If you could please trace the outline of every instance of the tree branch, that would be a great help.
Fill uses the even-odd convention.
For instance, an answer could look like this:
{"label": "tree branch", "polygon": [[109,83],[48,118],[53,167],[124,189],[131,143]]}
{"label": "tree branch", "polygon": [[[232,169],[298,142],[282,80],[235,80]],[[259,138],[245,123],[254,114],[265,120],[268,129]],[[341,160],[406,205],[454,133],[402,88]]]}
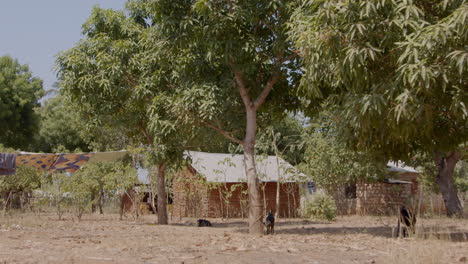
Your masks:
{"label": "tree branch", "polygon": [[273,75],[269,80],[263,89],[261,93],[257,98],[253,104],[254,111],[255,110],[259,110],[257,109],[265,102],[266,98],[269,94],[273,88],[274,84],[279,80],[279,76],[280,76],[279,72],[277,72],[273,74]]}
{"label": "tree branch", "polygon": [[[248,91],[245,86],[242,72],[235,67],[232,58],[231,60],[231,67],[234,73],[236,82],[239,89],[240,95],[246,108],[252,108],[256,111],[265,101],[267,97],[273,88],[273,87],[279,79],[280,75],[280,70],[276,71],[268,81],[260,94],[257,98],[252,104],[252,102],[249,96]],[[276,64],[278,67],[286,61],[290,60],[299,55],[294,51],[289,57],[284,57],[284,51],[282,51],[277,58]]]}
{"label": "tree branch", "polygon": [[278,64],[283,64],[284,62],[292,60],[294,58],[299,56],[297,52],[296,54],[296,51],[293,51],[293,53],[287,57],[281,59]]}
{"label": "tree branch", "polygon": [[[273,88],[273,87],[279,79],[280,75],[280,73],[279,69],[275,71],[265,86],[260,94],[254,102],[253,107],[255,111],[265,102],[266,98],[269,94]],[[284,57],[284,51],[282,51],[277,58],[276,66],[279,68],[284,62],[290,60],[298,55],[295,52],[288,57]]]}
{"label": "tree branch", "polygon": [[153,144],[153,138],[148,132],[143,125],[141,120],[140,120],[137,125],[140,130],[146,138],[147,140],[147,144],[149,145]]}
{"label": "tree branch", "polygon": [[231,133],[226,131],[218,126],[216,126],[208,122],[204,121],[202,121],[203,124],[208,127],[211,128],[216,131],[223,135],[225,137],[229,139],[238,144],[243,145],[243,141],[240,140],[234,137]]}
{"label": "tree branch", "polygon": [[235,73],[235,78],[239,91],[241,97],[246,108],[250,108],[252,107],[252,103],[249,96],[248,92],[244,84],[243,76],[242,72],[238,70],[233,67],[234,75]]}

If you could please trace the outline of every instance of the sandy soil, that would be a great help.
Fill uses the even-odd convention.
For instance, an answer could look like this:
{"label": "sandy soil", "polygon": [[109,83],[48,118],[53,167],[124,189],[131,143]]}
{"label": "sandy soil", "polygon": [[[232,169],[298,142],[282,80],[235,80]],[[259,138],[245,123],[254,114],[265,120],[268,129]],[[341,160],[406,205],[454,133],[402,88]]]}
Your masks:
{"label": "sandy soil", "polygon": [[298,219],[280,219],[275,228],[277,234],[266,236],[252,236],[247,233],[247,222],[242,219],[232,219],[227,221],[219,219],[210,219],[214,227],[199,228],[195,226],[196,219],[172,220],[170,225],[166,226],[155,225],[155,215],[143,216],[136,220],[130,217],[122,221],[118,221],[118,215],[87,215],[79,222],[69,217],[59,222],[54,215],[17,214],[11,217],[0,216],[0,263],[223,263],[396,263],[462,263],[468,261],[468,220],[439,219],[419,219],[418,236],[401,240],[392,237],[392,229],[396,224],[395,218],[381,217],[341,217],[332,223]]}

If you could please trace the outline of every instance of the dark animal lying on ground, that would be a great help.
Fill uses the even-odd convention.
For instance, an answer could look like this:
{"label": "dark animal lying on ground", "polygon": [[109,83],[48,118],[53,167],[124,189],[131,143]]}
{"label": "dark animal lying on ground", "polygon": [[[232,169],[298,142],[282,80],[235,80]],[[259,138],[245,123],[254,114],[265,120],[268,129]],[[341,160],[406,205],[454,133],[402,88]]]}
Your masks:
{"label": "dark animal lying on ground", "polygon": [[266,232],[267,236],[269,234],[273,234],[274,232],[275,217],[271,211],[269,211],[265,220],[265,224],[267,229]]}
{"label": "dark animal lying on ground", "polygon": [[414,236],[415,232],[416,216],[412,210],[411,209],[404,206],[401,206],[399,212],[398,223],[397,227],[398,237],[402,236],[403,237],[407,237],[408,235],[408,231],[412,233]]}
{"label": "dark animal lying on ground", "polygon": [[213,225],[210,222],[210,221],[203,219],[198,219],[198,227],[210,227]]}

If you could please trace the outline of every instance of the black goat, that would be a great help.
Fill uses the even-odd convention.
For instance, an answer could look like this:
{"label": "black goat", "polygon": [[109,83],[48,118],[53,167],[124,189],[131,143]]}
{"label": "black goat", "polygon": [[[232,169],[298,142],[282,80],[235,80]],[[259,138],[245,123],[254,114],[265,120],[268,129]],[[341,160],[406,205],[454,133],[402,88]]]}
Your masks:
{"label": "black goat", "polygon": [[275,218],[272,212],[270,210],[265,220],[265,224],[267,229],[266,232],[267,236],[269,234],[274,234],[274,230]]}
{"label": "black goat", "polygon": [[412,233],[413,235],[415,234],[416,216],[412,210],[411,209],[404,206],[401,206],[399,212],[398,222],[397,229],[398,233],[398,237],[402,236],[403,237],[407,237],[408,235],[408,231]]}
{"label": "black goat", "polygon": [[211,227],[212,225],[210,221],[203,219],[199,219],[197,220],[198,222],[198,227]]}

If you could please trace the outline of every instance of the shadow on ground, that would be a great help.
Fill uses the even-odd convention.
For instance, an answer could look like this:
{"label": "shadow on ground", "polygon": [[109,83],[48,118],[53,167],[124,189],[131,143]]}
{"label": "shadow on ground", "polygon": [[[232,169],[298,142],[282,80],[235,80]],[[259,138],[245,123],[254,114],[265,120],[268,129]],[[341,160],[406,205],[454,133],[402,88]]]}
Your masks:
{"label": "shadow on ground", "polygon": [[[397,232],[396,228],[391,226],[352,227],[315,227],[312,225],[323,224],[319,222],[303,221],[305,222],[292,222],[290,223],[286,222],[275,226],[275,234],[313,235],[317,234],[333,236],[340,236],[350,234],[368,234],[376,237],[391,238],[396,238]],[[464,232],[452,226],[447,226],[445,227],[429,227],[418,229],[418,232],[416,236],[417,239],[428,239],[445,240],[455,242],[468,242],[468,232]],[[248,228],[240,228],[235,231],[237,232],[244,233],[248,233]],[[295,227],[289,227],[291,226],[297,226]]]}

